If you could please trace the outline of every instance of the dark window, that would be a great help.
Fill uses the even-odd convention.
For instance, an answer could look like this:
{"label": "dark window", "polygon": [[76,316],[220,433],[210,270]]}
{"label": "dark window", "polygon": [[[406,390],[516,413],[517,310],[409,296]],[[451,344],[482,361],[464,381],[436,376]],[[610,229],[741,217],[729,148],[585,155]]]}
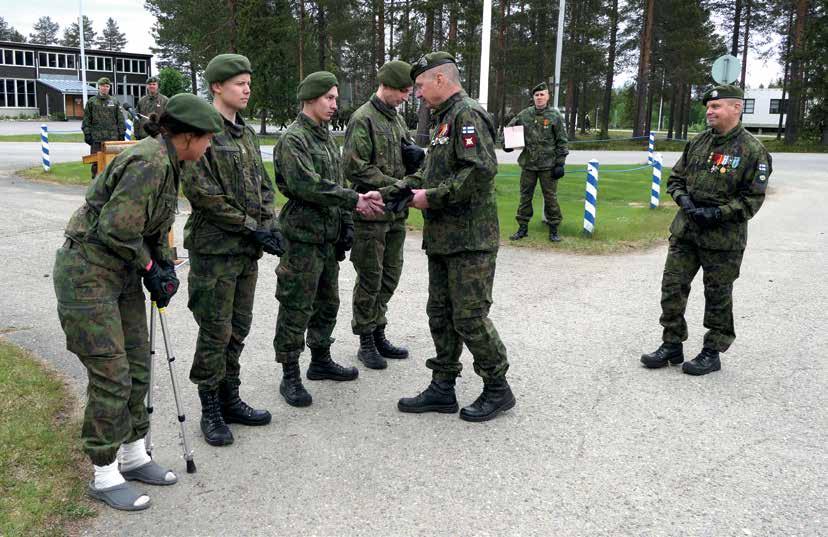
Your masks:
{"label": "dark window", "polygon": [[110,58],[105,58],[105,70],[109,72],[113,71],[112,70],[112,59]]}
{"label": "dark window", "polygon": [[116,70],[120,72],[124,70],[123,67],[123,59],[119,58],[117,59],[116,60]]}
{"label": "dark window", "polygon": [[13,51],[11,50],[4,50],[3,53],[4,59],[4,63],[7,65],[13,65]]}
{"label": "dark window", "polygon": [[75,56],[73,55],[67,55],[67,67],[73,69],[75,68]]}
{"label": "dark window", "polygon": [[754,112],[755,99],[745,99],[744,102],[744,114],[753,114]]}
{"label": "dark window", "polygon": [[28,66],[34,66],[34,52],[32,51],[26,51],[25,58],[25,64]]}
{"label": "dark window", "polygon": [[39,52],[39,65],[42,67],[46,67],[48,64],[48,57],[47,53],[43,52]]}
{"label": "dark window", "polygon": [[15,86],[13,80],[6,80],[6,84],[7,106],[10,107],[16,107],[15,90]]}
{"label": "dark window", "polygon": [[[786,98],[783,103],[781,99],[771,99],[770,101],[769,114],[775,114],[786,113],[788,102]],[[782,103],[781,106],[781,111],[780,108],[780,103]]]}
{"label": "dark window", "polygon": [[57,56],[58,63],[58,67],[61,68],[66,68],[66,56],[62,54],[61,54]]}
{"label": "dark window", "polygon": [[16,50],[18,51],[15,51],[15,64],[18,65],[24,65],[24,51],[20,50]]}
{"label": "dark window", "polygon": [[59,56],[55,53],[50,53],[49,56],[49,66],[52,67],[57,67],[58,65],[57,60],[57,56]]}
{"label": "dark window", "polygon": [[26,81],[26,89],[28,100],[28,107],[36,107],[35,86],[35,81]]}
{"label": "dark window", "polygon": [[138,60],[132,60],[132,72],[136,73],[140,72],[139,69],[139,64]]}

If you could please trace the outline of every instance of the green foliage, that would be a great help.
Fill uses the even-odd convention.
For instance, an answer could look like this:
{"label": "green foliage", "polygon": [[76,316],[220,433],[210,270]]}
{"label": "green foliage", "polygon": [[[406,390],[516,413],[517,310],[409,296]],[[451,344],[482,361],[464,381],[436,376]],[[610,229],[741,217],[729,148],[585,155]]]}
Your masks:
{"label": "green foliage", "polygon": [[22,42],[26,41],[25,37],[18,31],[13,27],[9,26],[6,20],[2,17],[0,17],[0,40],[5,41]]}
{"label": "green foliage", "polygon": [[168,97],[181,93],[190,92],[190,80],[184,76],[181,72],[174,68],[170,67],[162,67],[158,74],[159,80],[159,91],[164,95]]}
{"label": "green foliage", "polygon": [[[60,43],[62,46],[73,47],[80,47],[80,36],[78,22],[73,22],[72,24],[64,29],[64,33]],[[93,28],[92,21],[85,15],[83,16],[84,36],[84,42],[85,46],[90,48],[94,46],[95,38],[97,34]]]}
{"label": "green foliage", "polygon": [[41,16],[33,26],[33,32],[29,34],[29,41],[33,43],[53,45],[58,43],[58,38],[59,24],[55,22],[48,16]]}
{"label": "green foliage", "polygon": [[125,34],[121,32],[117,23],[112,17],[109,17],[106,22],[105,27],[100,37],[97,41],[95,45],[99,50],[121,51],[126,47],[127,41]]}

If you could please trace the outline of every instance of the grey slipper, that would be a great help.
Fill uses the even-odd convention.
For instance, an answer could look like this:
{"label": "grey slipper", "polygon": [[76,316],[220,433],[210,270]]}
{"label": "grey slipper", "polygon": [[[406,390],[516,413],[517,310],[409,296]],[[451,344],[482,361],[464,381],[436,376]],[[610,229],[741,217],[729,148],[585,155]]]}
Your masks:
{"label": "grey slipper", "polygon": [[151,504],[151,500],[142,505],[136,506],[135,503],[139,498],[145,494],[137,490],[128,483],[124,483],[111,487],[100,489],[95,488],[93,480],[88,484],[87,493],[90,497],[104,502],[114,509],[126,511],[139,511],[149,508]]}
{"label": "grey slipper", "polygon": [[171,485],[177,483],[177,477],[169,481],[165,479],[166,474],[172,471],[162,467],[153,461],[151,461],[143,465],[128,471],[121,471],[122,476],[129,481],[138,481],[152,485]]}

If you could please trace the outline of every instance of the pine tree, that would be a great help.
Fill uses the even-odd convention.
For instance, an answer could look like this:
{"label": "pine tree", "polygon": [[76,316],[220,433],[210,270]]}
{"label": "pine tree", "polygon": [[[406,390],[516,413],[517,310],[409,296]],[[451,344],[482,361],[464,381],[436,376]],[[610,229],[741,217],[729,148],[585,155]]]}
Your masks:
{"label": "pine tree", "polygon": [[29,34],[29,41],[32,43],[51,45],[58,43],[58,38],[59,24],[55,22],[48,16],[41,16],[33,26],[33,32]]}
{"label": "pine tree", "polygon": [[121,32],[117,23],[112,17],[107,19],[102,35],[98,39],[96,43],[97,48],[102,50],[121,51],[125,48],[127,41],[125,34]]}
{"label": "pine tree", "polygon": [[[62,46],[73,47],[80,47],[80,37],[78,23],[74,21],[70,26],[65,28],[64,31],[63,37],[60,43]],[[90,19],[84,15],[83,19],[84,33],[84,46],[90,48],[93,46],[96,35]]]}
{"label": "pine tree", "polygon": [[3,17],[0,17],[0,40],[5,41],[21,42],[25,42],[25,37],[13,27],[11,27]]}

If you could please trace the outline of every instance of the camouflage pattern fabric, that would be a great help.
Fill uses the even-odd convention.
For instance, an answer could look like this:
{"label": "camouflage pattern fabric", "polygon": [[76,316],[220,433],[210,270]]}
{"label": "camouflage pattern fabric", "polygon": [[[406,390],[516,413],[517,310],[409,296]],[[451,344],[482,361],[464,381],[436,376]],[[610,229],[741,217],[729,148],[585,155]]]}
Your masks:
{"label": "camouflage pattern fabric", "polygon": [[262,255],[262,250],[251,234],[258,229],[275,229],[278,225],[274,217],[274,193],[272,183],[264,168],[256,135],[237,114],[235,123],[225,120],[223,132],[215,136],[208,151],[182,179],[184,193],[193,208],[185,226],[184,245],[190,254],[191,268],[188,277],[189,307],[199,327],[196,349],[190,373],[191,381],[207,389],[217,388],[222,380],[238,385],[240,368],[239,358],[250,328],[257,275],[257,261]]}
{"label": "camouflage pattern fabric", "polygon": [[542,170],[549,170],[558,165],[563,165],[568,154],[568,141],[562,115],[556,108],[548,106],[540,110],[531,106],[519,112],[506,126],[523,126],[525,146],[519,157],[518,162],[522,169],[535,171]]}
{"label": "camouflage pattern fabric", "polygon": [[689,219],[683,210],[679,210],[670,228],[671,236],[662,282],[662,311],[663,341],[674,343],[686,340],[688,336],[684,314],[691,283],[700,267],[703,271],[705,303],[704,326],[709,329],[704,338],[704,346],[720,352],[726,351],[735,339],[732,309],[732,283],[738,278],[744,249],[747,242],[747,221],[761,208],[771,171],[771,157],[762,144],[740,125],[722,136],[711,129],[698,135],[686,145],[683,154],[672,170],[666,190],[676,199],[682,195],[689,195],[697,207],[719,207],[723,219],[712,228],[702,228]]}
{"label": "camouflage pattern fabric", "polygon": [[528,224],[533,215],[533,201],[536,184],[540,182],[544,203],[544,214],[546,222],[551,226],[556,227],[562,222],[562,213],[557,198],[558,179],[552,178],[552,169],[542,170],[533,170],[523,169],[520,178],[520,199],[516,219],[519,224]]}
{"label": "camouflage pattern fabric", "polygon": [[85,107],[82,125],[82,130],[86,139],[96,142],[124,140],[125,132],[125,122],[120,102],[114,97],[110,95],[105,96],[97,95],[89,98]]}
{"label": "camouflage pattern fabric", "polygon": [[58,314],[66,339],[67,349],[77,355],[87,369],[88,376],[87,401],[81,435],[85,452],[96,466],[114,462],[119,445],[145,437],[149,425],[144,403],[148,384],[149,347],[144,294],[138,269],[146,266],[150,259],[170,261],[170,253],[166,245],[166,235],[173,221],[178,181],[178,159],[171,144],[159,137],[146,139],[118,155],[89,187],[84,205],[74,213],[65,231],[67,241],[57,253],[53,274],[53,281],[58,304]]}
{"label": "camouflage pattern fabric", "polygon": [[[139,114],[149,117],[151,114],[155,114],[160,118],[164,111],[167,103],[169,99],[160,93],[153,95],[147,94],[139,100],[136,107]],[[148,135],[144,130],[144,124],[148,121],[138,116],[135,121],[134,130],[137,139],[142,139]]]}

